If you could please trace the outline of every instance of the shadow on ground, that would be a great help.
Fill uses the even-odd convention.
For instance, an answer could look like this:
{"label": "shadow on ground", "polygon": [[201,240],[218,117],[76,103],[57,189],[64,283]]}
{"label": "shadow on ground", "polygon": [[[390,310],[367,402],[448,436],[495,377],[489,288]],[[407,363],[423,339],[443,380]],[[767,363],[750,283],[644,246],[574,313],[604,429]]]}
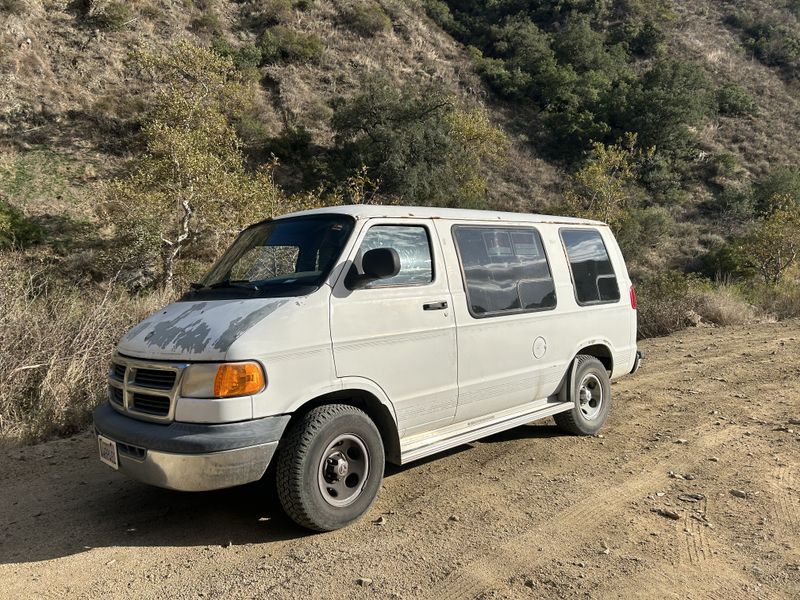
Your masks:
{"label": "shadow on ground", "polygon": [[[8,452],[0,469],[0,564],[35,562],[80,553],[93,548],[129,546],[143,548],[162,546],[219,546],[275,542],[314,535],[293,524],[283,513],[273,484],[269,479],[232,489],[198,493],[182,493],[152,487],[130,480],[98,463],[93,435],[85,434],[73,438]],[[495,444],[517,440],[561,435],[554,426],[528,425],[486,438],[477,443]],[[446,452],[400,467],[388,465],[386,478],[417,476],[414,472],[430,462],[447,459],[469,451],[471,445],[464,445]],[[428,480],[420,476],[420,486]]]}

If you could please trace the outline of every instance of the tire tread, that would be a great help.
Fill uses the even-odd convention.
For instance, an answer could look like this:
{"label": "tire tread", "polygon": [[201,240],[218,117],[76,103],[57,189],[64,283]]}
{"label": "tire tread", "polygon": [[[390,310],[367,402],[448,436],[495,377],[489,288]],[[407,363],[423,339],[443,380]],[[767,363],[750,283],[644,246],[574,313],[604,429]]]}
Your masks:
{"label": "tire tread", "polygon": [[[557,426],[562,430],[573,435],[577,435],[582,436],[591,435],[582,430],[576,419],[574,410],[569,410],[557,414],[553,416]],[[581,365],[591,360],[598,361],[594,356],[588,355],[577,355],[574,362],[568,379],[565,385],[570,385],[571,377],[573,372],[580,368]],[[573,390],[571,390],[570,397],[572,394]],[[574,397],[572,400],[575,401]]]}
{"label": "tire tread", "polygon": [[329,404],[314,408],[292,425],[282,441],[277,464],[276,483],[279,499],[284,510],[291,519],[302,527],[317,531],[326,531],[310,513],[307,504],[304,500],[306,493],[302,485],[302,476],[303,462],[296,459],[307,454],[313,441],[320,430],[331,418],[344,414],[364,415],[362,411],[353,406],[344,404]]}

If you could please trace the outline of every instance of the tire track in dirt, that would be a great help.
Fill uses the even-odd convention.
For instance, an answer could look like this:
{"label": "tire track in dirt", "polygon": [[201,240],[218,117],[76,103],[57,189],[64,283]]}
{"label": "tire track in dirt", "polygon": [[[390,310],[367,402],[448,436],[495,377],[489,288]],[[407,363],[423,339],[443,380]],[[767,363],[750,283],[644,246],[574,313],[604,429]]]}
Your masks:
{"label": "tire track in dirt", "polygon": [[705,497],[698,502],[699,507],[686,507],[683,520],[683,533],[685,540],[686,556],[690,564],[697,565],[703,569],[703,563],[712,558],[712,550],[710,541],[707,532],[708,497]]}
{"label": "tire track in dirt", "polygon": [[797,530],[800,525],[800,508],[798,508],[800,500],[791,494],[791,490],[795,490],[795,481],[792,467],[785,464],[780,464],[774,471],[770,480],[773,489],[772,495],[776,519],[780,523],[784,524],[793,530]]}
{"label": "tire track in dirt", "polygon": [[[482,594],[500,586],[519,572],[545,562],[551,554],[548,549],[558,539],[558,549],[562,552],[586,542],[602,526],[606,526],[616,516],[620,516],[621,510],[627,503],[643,497],[661,481],[666,480],[666,475],[661,469],[652,469],[652,457],[627,466],[631,470],[642,470],[644,474],[616,485],[605,486],[598,492],[590,495],[566,510],[541,523],[539,528],[535,528],[524,534],[510,539],[495,549],[471,560],[467,565],[453,572],[430,591],[425,597],[438,600],[473,600]],[[696,451],[707,450],[723,444],[735,435],[733,428],[704,435],[698,435],[702,428],[698,426],[693,433],[697,438]],[[699,466],[701,458],[671,465],[678,470],[689,471]],[[679,450],[670,450],[659,462],[667,462],[679,454]],[[562,532],[570,532],[566,540],[561,536]],[[536,547],[543,550],[533,552]],[[710,547],[706,545],[710,556]]]}

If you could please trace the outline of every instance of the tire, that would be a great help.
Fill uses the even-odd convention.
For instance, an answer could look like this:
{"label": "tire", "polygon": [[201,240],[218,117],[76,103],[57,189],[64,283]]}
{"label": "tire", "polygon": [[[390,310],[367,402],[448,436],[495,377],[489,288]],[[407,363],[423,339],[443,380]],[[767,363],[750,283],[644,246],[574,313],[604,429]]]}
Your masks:
{"label": "tire", "polygon": [[[605,367],[598,359],[587,355],[578,355],[574,363],[574,376],[569,376],[565,383],[566,389],[565,400],[575,402],[571,410],[554,415],[554,419],[558,427],[568,433],[575,435],[594,435],[599,431],[607,419],[611,406],[611,389],[609,377]],[[569,389],[572,381],[574,381],[574,389]]]}
{"label": "tire", "polygon": [[380,433],[371,419],[362,411],[350,405],[332,404],[314,408],[291,425],[281,443],[277,462],[276,481],[280,502],[287,515],[300,526],[315,531],[333,531],[354,522],[367,512],[375,500],[383,478],[385,463],[384,447]]}

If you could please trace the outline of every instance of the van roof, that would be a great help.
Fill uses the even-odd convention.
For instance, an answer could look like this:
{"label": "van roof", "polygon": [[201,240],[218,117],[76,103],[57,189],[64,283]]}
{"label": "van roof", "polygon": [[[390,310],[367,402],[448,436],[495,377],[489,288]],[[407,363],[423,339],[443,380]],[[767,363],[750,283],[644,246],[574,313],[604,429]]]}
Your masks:
{"label": "van roof", "polygon": [[277,218],[281,218],[320,214],[343,214],[350,215],[358,219],[381,218],[425,218],[459,220],[525,222],[530,223],[554,223],[561,224],[606,225],[601,222],[588,219],[560,216],[525,213],[464,209],[410,206],[353,204],[333,206],[290,213]]}

